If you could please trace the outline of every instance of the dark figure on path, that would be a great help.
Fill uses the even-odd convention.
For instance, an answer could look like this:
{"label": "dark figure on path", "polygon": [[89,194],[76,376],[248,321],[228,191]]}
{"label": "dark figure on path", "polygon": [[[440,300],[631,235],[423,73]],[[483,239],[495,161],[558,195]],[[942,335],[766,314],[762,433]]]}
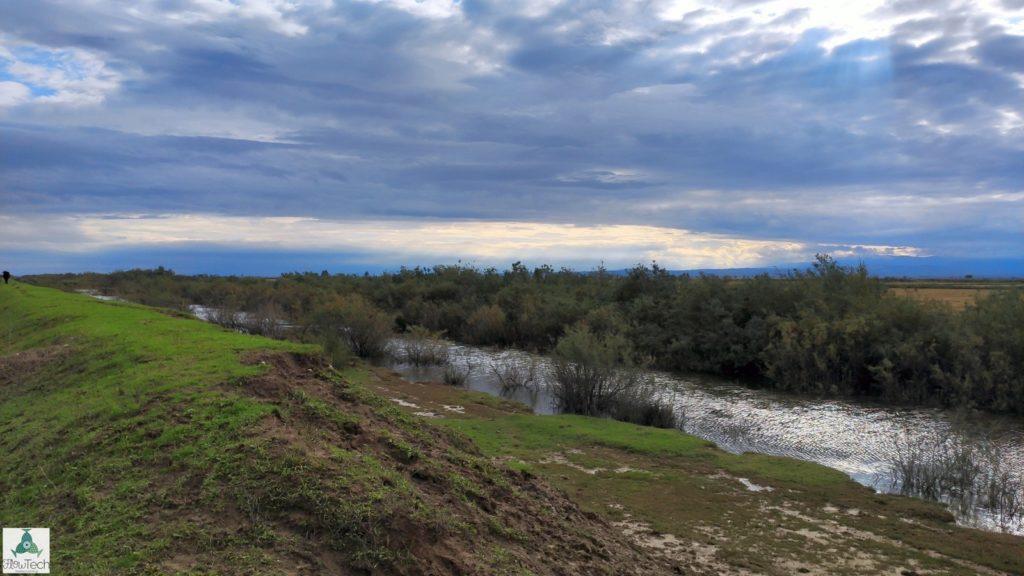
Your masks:
{"label": "dark figure on path", "polygon": [[2,273],[3,279],[5,284],[7,284],[11,276],[10,272],[5,270]]}

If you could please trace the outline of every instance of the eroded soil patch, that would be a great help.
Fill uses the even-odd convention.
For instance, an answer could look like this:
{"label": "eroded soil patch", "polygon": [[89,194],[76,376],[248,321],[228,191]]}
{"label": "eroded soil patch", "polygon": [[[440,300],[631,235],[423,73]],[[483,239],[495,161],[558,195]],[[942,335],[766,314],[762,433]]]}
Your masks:
{"label": "eroded soil patch", "polygon": [[[599,515],[583,510],[535,474],[514,470],[481,455],[459,434],[407,413],[427,407],[456,418],[476,404],[451,401],[435,406],[429,399],[403,400],[404,407],[340,376],[314,357],[280,353],[248,355],[247,363],[266,366],[265,372],[230,388],[276,406],[275,412],[260,421],[252,437],[239,447],[239,466],[236,477],[218,479],[227,483],[230,497],[223,509],[237,512],[208,514],[195,521],[207,532],[225,535],[263,531],[274,535],[265,552],[272,558],[290,558],[292,573],[455,574],[672,574],[672,563],[641,548]],[[169,569],[210,560],[210,554],[195,555],[182,548],[163,565]],[[465,406],[464,411],[443,408]]]}

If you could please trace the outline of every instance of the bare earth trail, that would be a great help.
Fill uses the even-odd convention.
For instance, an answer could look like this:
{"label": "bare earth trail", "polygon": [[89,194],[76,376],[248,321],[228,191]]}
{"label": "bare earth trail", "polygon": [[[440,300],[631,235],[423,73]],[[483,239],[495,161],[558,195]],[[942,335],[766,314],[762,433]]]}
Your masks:
{"label": "bare earth trail", "polygon": [[[377,367],[366,385],[405,410],[467,432],[495,462],[521,468],[543,477],[569,494],[581,507],[604,517],[630,539],[685,573],[751,575],[988,575],[1021,574],[1024,569],[1024,538],[958,527],[940,506],[907,498],[879,495],[825,468],[789,460],[751,455],[727,456],[697,439],[694,446],[676,450],[650,439],[637,441],[619,437],[605,441],[585,423],[589,418],[530,416],[524,406],[436,383],[409,383],[390,370]],[[606,421],[597,421],[617,433],[658,435],[679,433],[629,427]],[[785,468],[799,468],[793,477]]]}

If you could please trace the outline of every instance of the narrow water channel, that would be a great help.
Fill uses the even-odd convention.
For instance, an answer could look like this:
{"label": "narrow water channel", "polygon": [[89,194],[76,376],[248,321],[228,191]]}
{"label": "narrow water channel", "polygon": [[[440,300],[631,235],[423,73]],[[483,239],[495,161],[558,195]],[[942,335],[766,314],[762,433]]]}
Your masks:
{"label": "narrow water channel", "polygon": [[[753,452],[783,456],[819,463],[849,474],[856,481],[882,492],[896,491],[888,464],[896,448],[896,439],[924,446],[935,445],[938,439],[951,439],[999,445],[1004,467],[1019,475],[1024,473],[1024,419],[975,412],[964,416],[940,409],[904,408],[854,400],[812,399],[750,388],[704,375],[691,376],[652,371],[648,375],[656,381],[663,399],[672,404],[681,417],[683,431],[715,442],[720,448],[734,453]],[[509,362],[536,366],[538,386],[534,394],[521,390],[509,397],[530,406],[538,414],[553,414],[548,384],[550,362],[546,357],[513,350],[493,350],[451,343],[449,350],[450,363],[470,372],[465,387],[502,397],[502,387],[492,367]],[[978,509],[954,510],[960,523],[987,529],[1024,533],[1024,526]],[[413,366],[394,359],[387,365],[412,381],[442,381],[444,368],[437,366]]]}

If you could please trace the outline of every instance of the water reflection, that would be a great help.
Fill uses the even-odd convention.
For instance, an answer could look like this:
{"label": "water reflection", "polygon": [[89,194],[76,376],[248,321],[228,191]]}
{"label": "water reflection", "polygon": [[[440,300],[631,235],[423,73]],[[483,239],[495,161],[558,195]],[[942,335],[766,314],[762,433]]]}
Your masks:
{"label": "water reflection", "polygon": [[[548,415],[554,414],[553,402],[547,383],[547,369],[550,364],[544,357],[515,350],[491,350],[455,344],[450,344],[449,359],[451,364],[468,372],[465,388],[518,401],[532,408],[535,414]],[[537,371],[538,385],[528,389],[521,388],[510,392],[504,389],[498,376],[492,368],[506,362],[517,362],[523,365],[533,362],[537,363]],[[386,362],[387,366],[403,375],[406,379],[416,382],[443,382],[445,368],[441,366],[418,366],[402,362],[399,358],[393,358]],[[401,345],[392,345],[393,350]]]}
{"label": "water reflection", "polygon": [[[887,464],[895,449],[894,439],[908,433],[910,440],[932,445],[936,438],[956,437],[971,442],[989,442],[999,445],[1008,468],[1020,474],[1024,471],[1024,420],[981,413],[969,415],[970,429],[958,427],[955,415],[945,410],[918,408],[901,408],[861,401],[805,398],[752,389],[706,376],[685,376],[653,371],[649,374],[659,385],[663,399],[671,403],[679,413],[684,431],[714,442],[723,449],[734,453],[753,452],[790,457],[819,463],[844,472],[859,482],[880,491],[897,491]],[[547,382],[550,363],[545,357],[514,350],[495,350],[452,344],[450,350],[452,364],[470,371],[465,387],[501,397],[503,388],[491,367],[505,361],[532,362],[537,364],[538,388],[533,392],[520,390],[504,396],[523,402],[539,414],[553,414],[553,407]],[[443,367],[419,367],[392,361],[390,367],[412,381],[443,381]],[[999,519],[978,510],[960,510],[960,523],[998,530]],[[1022,534],[1024,527],[1017,525],[1010,530]]]}

